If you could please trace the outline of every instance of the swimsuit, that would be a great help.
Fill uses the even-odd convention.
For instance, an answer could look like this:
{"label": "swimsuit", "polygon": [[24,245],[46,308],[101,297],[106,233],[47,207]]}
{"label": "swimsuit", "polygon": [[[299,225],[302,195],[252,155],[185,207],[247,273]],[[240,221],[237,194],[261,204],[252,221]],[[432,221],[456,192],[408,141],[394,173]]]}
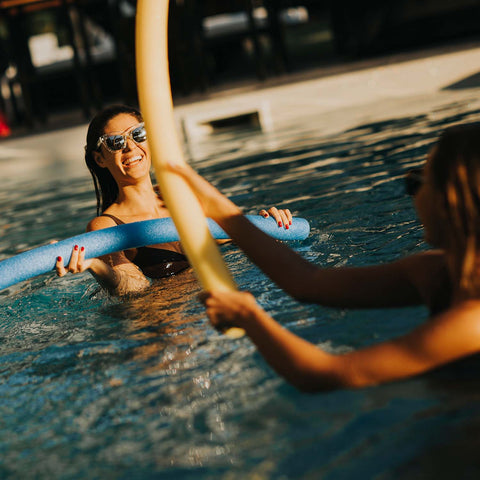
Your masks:
{"label": "swimsuit", "polygon": [[[125,250],[124,253],[127,259],[140,268],[144,274],[150,278],[155,279],[162,278],[173,275],[189,267],[190,265],[185,255],[171,250],[152,247],[138,247],[140,248]],[[101,216],[110,217],[117,225],[126,224],[122,220],[112,215],[103,213]]]}

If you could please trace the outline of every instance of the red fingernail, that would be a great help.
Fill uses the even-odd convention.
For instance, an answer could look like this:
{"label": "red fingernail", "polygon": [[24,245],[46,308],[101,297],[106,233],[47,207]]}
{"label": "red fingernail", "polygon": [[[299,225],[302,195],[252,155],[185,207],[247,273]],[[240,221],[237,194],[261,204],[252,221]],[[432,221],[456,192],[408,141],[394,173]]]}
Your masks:
{"label": "red fingernail", "polygon": [[78,250],[79,247],[77,246],[79,245],[75,245],[74,248],[74,250]]}
{"label": "red fingernail", "polygon": [[268,214],[264,214],[264,217],[267,218],[268,216]]}
{"label": "red fingernail", "polygon": [[285,226],[286,229],[289,229],[289,225],[287,223]]}
{"label": "red fingernail", "polygon": [[289,221],[289,225],[292,225],[292,221]]}
{"label": "red fingernail", "polygon": [[279,228],[280,227],[282,226],[282,222],[280,220],[278,223]]}
{"label": "red fingernail", "polygon": [[58,262],[61,262],[62,261],[62,257],[60,256],[58,256],[57,259]]}
{"label": "red fingernail", "polygon": [[80,250],[82,253],[85,249],[85,247],[82,246]]}

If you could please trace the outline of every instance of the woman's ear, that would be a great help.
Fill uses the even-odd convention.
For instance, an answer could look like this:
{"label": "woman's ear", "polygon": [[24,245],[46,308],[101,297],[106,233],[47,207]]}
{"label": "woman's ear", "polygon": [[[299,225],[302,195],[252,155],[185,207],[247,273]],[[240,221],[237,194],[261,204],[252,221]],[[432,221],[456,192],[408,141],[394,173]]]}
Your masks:
{"label": "woman's ear", "polygon": [[98,165],[103,168],[106,168],[105,161],[103,155],[99,152],[97,151],[93,151],[92,154],[94,159],[97,164]]}

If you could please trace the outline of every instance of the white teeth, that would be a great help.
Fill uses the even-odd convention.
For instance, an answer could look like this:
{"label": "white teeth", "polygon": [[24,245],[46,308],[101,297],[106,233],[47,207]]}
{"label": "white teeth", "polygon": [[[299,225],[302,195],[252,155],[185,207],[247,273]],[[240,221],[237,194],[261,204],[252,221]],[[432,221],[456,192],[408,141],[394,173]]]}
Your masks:
{"label": "white teeth", "polygon": [[126,166],[130,165],[132,163],[137,161],[141,161],[142,159],[142,157],[140,156],[136,156],[125,160],[123,163]]}

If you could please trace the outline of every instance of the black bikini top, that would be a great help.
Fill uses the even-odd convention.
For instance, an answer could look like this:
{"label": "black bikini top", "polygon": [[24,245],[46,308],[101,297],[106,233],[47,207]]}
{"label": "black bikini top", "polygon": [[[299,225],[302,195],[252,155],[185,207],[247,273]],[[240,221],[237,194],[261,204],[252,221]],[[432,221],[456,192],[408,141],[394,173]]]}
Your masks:
{"label": "black bikini top", "polygon": [[[173,275],[189,267],[189,263],[185,255],[171,250],[145,246],[124,251],[125,255],[129,260],[140,268],[145,275],[151,278],[161,278]],[[112,215],[103,213],[101,216],[110,217],[117,225],[126,224],[120,219]]]}

